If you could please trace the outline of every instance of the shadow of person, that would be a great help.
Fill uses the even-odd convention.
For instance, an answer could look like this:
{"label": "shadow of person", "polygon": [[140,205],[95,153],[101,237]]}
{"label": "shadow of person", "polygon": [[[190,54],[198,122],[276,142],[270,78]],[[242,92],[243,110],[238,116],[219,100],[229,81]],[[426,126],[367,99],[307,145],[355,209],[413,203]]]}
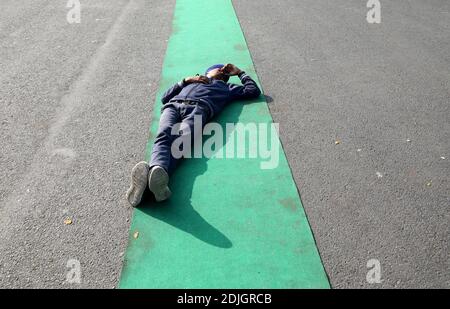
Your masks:
{"label": "shadow of person", "polygon": [[[208,157],[201,158],[194,158],[184,159],[180,161],[178,166],[171,177],[169,185],[172,191],[172,197],[168,200],[161,203],[156,202],[151,192],[147,190],[143,198],[143,202],[140,208],[142,212],[154,218],[162,221],[189,234],[198,239],[213,246],[226,249],[232,247],[232,242],[220,231],[205,220],[197,210],[193,207],[191,199],[196,178],[206,173]],[[223,129],[223,144],[214,149],[215,154],[221,150],[230,138],[227,134],[225,127],[226,123],[236,123],[243,108],[243,102],[236,102],[231,104],[217,117],[212,120],[220,124]],[[256,100],[246,102],[246,104],[257,102]],[[204,142],[208,137],[207,136],[203,138]],[[209,207],[214,207],[214,205],[209,205]]]}

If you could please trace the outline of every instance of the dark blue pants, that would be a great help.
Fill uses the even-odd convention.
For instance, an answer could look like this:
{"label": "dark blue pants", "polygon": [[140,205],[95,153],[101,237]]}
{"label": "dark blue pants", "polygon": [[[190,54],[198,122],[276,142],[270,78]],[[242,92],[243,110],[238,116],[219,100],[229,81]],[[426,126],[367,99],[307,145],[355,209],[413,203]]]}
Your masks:
{"label": "dark blue pants", "polygon": [[[171,148],[174,140],[180,137],[184,138],[192,144],[194,139],[197,138],[194,131],[194,120],[197,119],[197,121],[201,118],[201,123],[196,124],[196,128],[203,128],[208,119],[208,108],[200,105],[188,105],[181,103],[171,102],[164,105],[162,111],[160,119],[158,132],[152,150],[151,159],[149,163],[150,167],[157,165],[162,167],[167,171],[169,175],[174,171],[180,158],[175,158],[172,154]],[[177,124],[180,126],[178,131],[172,132],[173,127],[177,128]]]}

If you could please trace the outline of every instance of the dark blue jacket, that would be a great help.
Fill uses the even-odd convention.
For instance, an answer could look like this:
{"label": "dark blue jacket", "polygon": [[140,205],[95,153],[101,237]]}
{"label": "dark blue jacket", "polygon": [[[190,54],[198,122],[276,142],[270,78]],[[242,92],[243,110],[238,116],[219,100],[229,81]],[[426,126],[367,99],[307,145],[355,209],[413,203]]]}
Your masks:
{"label": "dark blue jacket", "polygon": [[161,100],[163,104],[173,101],[180,100],[188,100],[202,103],[208,107],[211,113],[210,118],[211,118],[220,113],[227,104],[235,100],[248,99],[252,99],[260,96],[261,92],[254,80],[243,72],[239,76],[239,77],[243,85],[238,85],[224,82],[220,80],[212,79],[209,84],[197,83],[187,84],[182,81],[173,86],[164,93]]}

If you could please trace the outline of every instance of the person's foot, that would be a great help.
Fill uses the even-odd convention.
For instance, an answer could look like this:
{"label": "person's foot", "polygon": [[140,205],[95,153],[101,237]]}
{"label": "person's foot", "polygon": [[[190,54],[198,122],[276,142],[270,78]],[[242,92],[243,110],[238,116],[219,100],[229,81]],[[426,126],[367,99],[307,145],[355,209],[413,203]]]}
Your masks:
{"label": "person's foot", "polygon": [[154,194],[156,201],[159,202],[166,200],[171,197],[171,192],[168,186],[169,180],[169,176],[167,172],[161,166],[155,166],[151,168],[149,175],[148,182],[150,191]]}
{"label": "person's foot", "polygon": [[135,207],[139,205],[141,201],[144,192],[147,185],[149,169],[149,166],[147,162],[141,162],[136,164],[134,168],[132,169],[131,186],[126,194],[127,199],[132,206]]}

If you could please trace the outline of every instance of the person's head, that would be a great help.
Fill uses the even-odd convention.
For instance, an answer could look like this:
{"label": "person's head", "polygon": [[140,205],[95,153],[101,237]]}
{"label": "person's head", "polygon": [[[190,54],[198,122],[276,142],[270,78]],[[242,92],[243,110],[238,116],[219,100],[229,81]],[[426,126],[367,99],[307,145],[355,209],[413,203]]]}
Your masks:
{"label": "person's head", "polygon": [[228,82],[229,78],[229,76],[223,73],[221,70],[224,66],[223,64],[217,64],[210,67],[206,70],[205,75],[209,78],[220,80],[225,81],[223,82]]}

